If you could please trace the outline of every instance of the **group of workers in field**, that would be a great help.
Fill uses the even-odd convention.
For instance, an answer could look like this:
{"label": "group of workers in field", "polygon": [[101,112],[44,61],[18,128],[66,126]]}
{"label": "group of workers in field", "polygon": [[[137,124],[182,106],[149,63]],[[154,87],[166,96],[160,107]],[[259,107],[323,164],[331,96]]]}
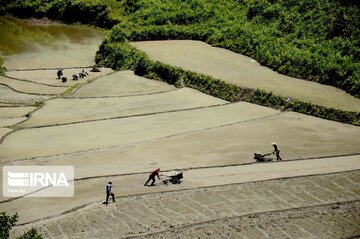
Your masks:
{"label": "group of workers in field", "polygon": [[[88,71],[87,73],[83,68],[79,73],[77,76],[77,74],[73,74],[72,76],[72,80],[78,80],[78,78],[83,78],[87,76],[88,75]],[[65,69],[61,68],[57,70],[57,78],[62,80],[62,82],[66,82],[67,81],[67,77],[66,76],[62,76],[64,75],[63,70]]]}
{"label": "group of workers in field", "polygon": [[[160,181],[161,179],[159,173],[160,172],[160,168],[156,168],[155,170],[150,173],[148,179],[145,183],[144,186],[154,186],[156,180],[156,176]],[[113,192],[112,191],[112,183],[110,180],[106,186],[106,199],[104,203],[104,204],[108,205],[109,200],[110,196],[112,197],[112,201],[115,202],[115,196]],[[280,150],[276,143],[274,142],[271,143],[274,149],[272,153],[276,155],[276,159],[278,160],[282,160],[281,156],[280,155]],[[150,185],[147,184],[151,181],[152,181]],[[182,172],[181,174],[181,179],[182,177]]]}

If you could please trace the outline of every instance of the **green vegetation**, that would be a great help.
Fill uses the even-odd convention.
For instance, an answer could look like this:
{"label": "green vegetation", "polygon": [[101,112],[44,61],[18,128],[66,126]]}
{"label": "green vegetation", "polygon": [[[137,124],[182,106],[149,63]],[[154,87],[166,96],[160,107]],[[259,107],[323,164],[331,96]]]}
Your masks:
{"label": "green vegetation", "polygon": [[309,102],[304,102],[293,100],[288,101],[284,97],[273,95],[270,91],[270,93],[259,90],[256,90],[251,93],[250,101],[249,102],[262,105],[269,107],[274,107],[283,110],[289,110],[330,120],[351,124],[355,125],[360,126],[360,113],[354,112],[349,112],[321,106],[314,105]]}
{"label": "green vegetation", "polygon": [[[15,226],[16,223],[18,219],[18,214],[15,214],[12,216],[7,215],[5,212],[1,212],[0,215],[0,237],[1,239],[5,239],[9,238],[9,233],[12,227]],[[32,228],[28,231],[26,232],[21,236],[17,238],[19,239],[41,239],[42,237],[37,233],[36,229]]]}
{"label": "green vegetation", "polygon": [[[360,92],[360,9],[357,0],[229,0],[225,1],[209,0],[71,0],[35,0],[31,1],[15,0],[3,0],[0,9],[0,14],[8,13],[23,17],[44,17],[65,22],[77,22],[109,28],[119,23],[112,31],[109,38],[112,43],[127,39],[131,41],[169,39],[192,39],[204,41],[212,45],[226,48],[252,57],[262,64],[284,74],[333,86],[340,88],[359,98]],[[109,66],[115,64],[108,62]]]}
{"label": "green vegetation", "polygon": [[95,0],[56,0],[14,1],[6,0],[0,9],[0,13],[10,13],[22,17],[45,17],[66,22],[77,22],[105,27],[110,27],[117,23],[100,47],[96,57],[96,63],[116,69],[133,69],[137,74],[156,79],[160,79],[179,87],[188,86],[220,98],[231,101],[242,100],[286,110],[291,110],[333,120],[359,125],[359,113],[347,112],[331,109],[293,100],[286,102],[284,98],[271,93],[252,89],[244,89],[213,78],[160,63],[150,61],[146,55],[127,44],[127,41],[177,39],[188,39],[199,40],[253,57],[262,64],[284,74],[337,87],[342,89],[360,99],[360,8],[356,0],[118,0]]}
{"label": "green vegetation", "polygon": [[[360,91],[360,7],[356,0],[178,0],[66,0],[36,0],[30,1],[14,0],[3,0],[0,13],[8,13],[21,17],[44,17],[65,22],[77,22],[109,28],[119,23],[111,32],[108,43],[112,43],[127,40],[192,39],[204,41],[214,46],[220,46],[252,57],[262,64],[284,74],[338,87],[359,98]],[[113,55],[110,54],[107,64],[115,68],[127,68],[118,64],[122,61],[110,62]]]}
{"label": "green vegetation", "polygon": [[1,56],[0,58],[0,75],[4,75],[6,71],[6,68],[3,66],[4,60]]}
{"label": "green vegetation", "polygon": [[[125,16],[119,24],[113,28],[106,44],[118,42],[128,41],[170,39],[192,39],[204,41],[214,46],[220,46],[252,57],[262,64],[284,74],[338,87],[359,98],[360,91],[360,9],[356,1],[320,0],[231,0],[223,1],[211,0],[140,0],[132,2],[132,7],[124,12]],[[113,66],[117,64],[108,60],[109,65]]]}
{"label": "green vegetation", "polygon": [[146,57],[146,54],[140,51],[126,43],[111,43],[107,41],[109,40],[104,40],[103,44],[100,47],[95,57],[96,62],[118,70],[125,69],[134,69],[141,59]]}
{"label": "green vegetation", "polygon": [[[66,91],[61,94],[61,96],[67,96],[69,95],[82,84],[78,83],[77,83],[69,87]],[[43,105],[41,104],[42,105],[37,105],[39,106]]]}
{"label": "green vegetation", "polygon": [[115,0],[104,1],[100,0],[47,0],[2,0],[2,4],[0,6],[0,14],[10,14],[22,18],[41,18],[46,17],[52,20],[59,21],[66,23],[77,23],[93,25],[104,28],[110,28],[120,21],[112,16],[115,15],[110,13],[110,8],[120,9],[121,5]]}

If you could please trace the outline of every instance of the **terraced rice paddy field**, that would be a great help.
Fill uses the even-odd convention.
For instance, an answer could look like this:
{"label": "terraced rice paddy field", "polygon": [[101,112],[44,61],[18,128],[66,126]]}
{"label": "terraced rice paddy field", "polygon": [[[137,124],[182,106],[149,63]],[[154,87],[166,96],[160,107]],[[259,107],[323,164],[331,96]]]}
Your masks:
{"label": "terraced rice paddy field", "polygon": [[[89,76],[76,82],[70,81],[64,84],[56,79],[56,70],[31,69],[24,71],[8,71],[6,77],[0,77],[0,161],[1,165],[72,165],[75,169],[75,196],[71,198],[0,198],[1,211],[20,214],[19,223],[12,232],[12,238],[31,227],[36,227],[45,238],[256,238],[348,238],[360,236],[360,127],[325,120],[292,112],[284,112],[244,102],[230,103],[188,88],[176,88],[163,82],[151,80],[134,75],[131,71],[116,72],[102,67],[101,72],[89,72]],[[287,90],[291,97],[348,110],[360,111],[359,100],[335,89],[278,75],[240,55],[215,49],[216,53],[202,42],[158,42],[132,43],[156,59],[246,86],[259,87],[282,94]],[[170,174],[173,170],[183,171],[184,177],[181,184],[164,184],[159,180],[154,187],[143,187],[149,172],[160,166],[163,174]],[[283,160],[266,163],[254,163],[253,152],[271,153],[273,140],[279,145]],[[112,180],[117,201],[103,206],[105,184]],[[178,52],[185,51],[190,43],[193,50],[193,56],[187,63]],[[69,75],[80,70],[73,66],[63,71]],[[240,69],[247,81],[242,81],[236,68]],[[202,63],[200,56],[208,58],[208,62]],[[172,44],[172,53],[164,51]],[[323,92],[316,98],[314,92]],[[159,59],[154,52],[161,52]]]}

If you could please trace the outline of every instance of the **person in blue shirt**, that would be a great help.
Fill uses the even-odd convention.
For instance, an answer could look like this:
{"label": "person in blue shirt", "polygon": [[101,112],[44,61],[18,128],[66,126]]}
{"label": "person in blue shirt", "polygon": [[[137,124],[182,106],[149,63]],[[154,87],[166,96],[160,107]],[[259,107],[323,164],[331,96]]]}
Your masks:
{"label": "person in blue shirt", "polygon": [[108,201],[110,196],[112,196],[112,201],[115,202],[115,196],[113,192],[112,191],[112,183],[110,180],[106,186],[106,199],[105,204],[108,205]]}

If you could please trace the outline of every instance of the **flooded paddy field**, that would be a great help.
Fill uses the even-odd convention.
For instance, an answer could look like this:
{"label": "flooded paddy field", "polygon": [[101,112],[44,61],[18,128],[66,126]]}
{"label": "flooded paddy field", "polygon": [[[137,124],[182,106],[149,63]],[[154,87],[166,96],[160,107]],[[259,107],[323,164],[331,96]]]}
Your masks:
{"label": "flooded paddy field", "polygon": [[[67,75],[77,73],[85,66],[94,65],[93,56],[105,34],[91,29],[59,25],[34,26],[15,20],[10,24],[17,24],[30,45],[19,39],[11,52],[0,49],[6,56],[6,66],[15,71],[9,71],[0,79],[0,162],[1,166],[20,165],[69,165],[75,168],[75,196],[70,198],[32,198],[28,197],[10,198],[0,197],[0,210],[12,214],[18,212],[20,225],[11,232],[12,238],[33,226],[45,237],[60,238],[66,237],[91,238],[131,237],[146,238],[198,237],[269,238],[295,238],[299,235],[308,238],[340,238],[357,236],[360,231],[359,205],[360,195],[359,181],[360,177],[360,127],[334,122],[292,112],[284,112],[244,102],[230,103],[187,88],[176,88],[165,83],[136,76],[132,71],[114,72],[110,69],[101,68],[101,72],[90,72],[86,78],[63,83],[56,79],[56,69],[62,67]],[[239,60],[244,56],[232,53],[225,62],[221,52],[215,54],[222,70],[210,64],[213,51],[200,43],[202,50],[194,50],[191,65],[203,64],[198,56],[206,57],[208,66],[205,73],[218,78],[220,71],[233,74],[231,69],[240,69],[249,80],[253,75],[257,83],[261,77],[272,78],[272,73],[259,70],[258,77],[248,65],[256,63]],[[165,184],[158,179],[154,187],[143,187],[150,171],[161,166],[162,181],[175,170],[185,173],[181,184]],[[271,142],[277,142],[281,150],[282,161],[255,163],[253,152],[273,153]],[[113,180],[117,202],[103,205],[105,183]],[[340,100],[337,107],[358,110],[357,101]],[[305,98],[314,93],[312,87],[299,88]],[[324,93],[323,104],[335,105]],[[168,43],[153,42],[165,49],[169,47]],[[30,57],[40,56],[38,61],[29,62]],[[11,36],[2,41],[11,43]],[[282,82],[277,88],[286,89]],[[79,50],[81,56],[72,58]]]}
{"label": "flooded paddy field", "polygon": [[49,24],[31,24],[31,22],[3,16],[0,19],[1,32],[0,37],[0,53],[5,59],[5,66],[9,69],[26,69],[49,68],[59,68],[79,66],[80,67],[89,66],[94,64],[94,54],[105,35],[104,32],[80,26],[68,26],[64,24],[53,23]]}
{"label": "flooded paddy field", "polygon": [[316,105],[324,106],[349,111],[360,112],[360,100],[343,91],[331,86],[322,85],[318,83],[303,80],[294,78],[280,74],[266,67],[262,66],[254,60],[248,57],[221,48],[213,47],[205,43],[199,41],[179,40],[173,40],[171,41],[155,41],[133,42],[130,44],[150,55],[151,59],[172,65],[181,67],[184,69],[212,76],[218,79],[244,87],[255,89],[261,89],[279,95],[296,99],[307,102],[308,101]]}

